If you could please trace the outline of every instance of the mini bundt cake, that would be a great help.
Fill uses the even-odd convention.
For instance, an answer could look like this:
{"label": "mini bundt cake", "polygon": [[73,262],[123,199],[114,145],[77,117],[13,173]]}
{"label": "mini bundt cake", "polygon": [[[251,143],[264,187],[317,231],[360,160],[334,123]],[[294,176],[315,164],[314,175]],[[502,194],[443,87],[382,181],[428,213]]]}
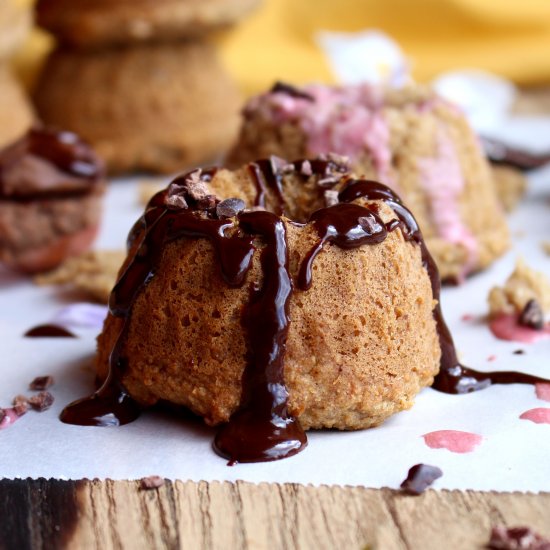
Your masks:
{"label": "mini bundt cake", "polygon": [[240,136],[228,159],[228,165],[234,166],[273,154],[286,158],[303,158],[332,152],[349,157],[354,173],[383,182],[399,194],[415,215],[443,279],[460,280],[467,274],[483,269],[506,250],[509,244],[509,237],[503,213],[496,196],[492,174],[477,139],[460,111],[427,88],[418,86],[395,90],[386,90],[366,84],[337,87],[310,85],[299,89],[279,82],[268,92],[251,99],[244,109]]}
{"label": "mini bundt cake", "polygon": [[361,429],[375,426],[394,413],[409,408],[420,389],[433,383],[442,356],[439,338],[442,330],[452,344],[438,311],[439,277],[412,215],[386,185],[353,177],[337,157],[288,163],[276,158],[258,161],[233,172],[225,169],[197,170],[174,180],[168,188],[156,195],[128,237],[129,253],[110,298],[110,312],[98,341],[97,373],[106,384],[93,396],[68,406],[61,415],[64,422],[93,425],[122,424],[134,419],[141,407],[163,400],[188,407],[211,425],[223,424],[216,440],[217,451],[235,461],[269,460],[295,453],[306,443],[301,428]]}
{"label": "mini bundt cake", "polygon": [[13,269],[29,273],[45,271],[57,266],[68,257],[82,253],[90,247],[98,232],[105,186],[103,164],[88,145],[72,132],[59,132],[51,129],[35,127],[15,142],[0,150],[0,264],[4,264]]}
{"label": "mini bundt cake", "polygon": [[156,43],[108,49],[77,51],[61,48],[56,49],[48,58],[38,81],[34,97],[38,115],[47,123],[72,130],[90,142],[105,161],[110,172],[115,173],[137,170],[156,172],[174,172],[184,167],[211,161],[227,148],[236,135],[240,97],[235,85],[220,64],[213,47],[203,41],[180,41],[172,43]]}

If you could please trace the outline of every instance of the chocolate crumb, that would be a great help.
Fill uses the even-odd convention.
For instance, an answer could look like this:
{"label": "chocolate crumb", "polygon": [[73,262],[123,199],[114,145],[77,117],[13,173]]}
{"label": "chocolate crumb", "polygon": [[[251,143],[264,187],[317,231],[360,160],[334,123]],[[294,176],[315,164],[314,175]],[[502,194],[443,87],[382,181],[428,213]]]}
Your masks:
{"label": "chocolate crumb", "polygon": [[41,391],[45,390],[53,385],[54,381],[53,377],[49,375],[37,377],[29,384],[29,389],[33,391]]}
{"label": "chocolate crumb", "polygon": [[543,312],[541,307],[537,301],[531,298],[527,303],[521,313],[518,321],[520,325],[531,328],[537,330],[542,330],[544,326],[544,317]]}
{"label": "chocolate crumb", "polygon": [[197,200],[197,207],[202,210],[211,210],[215,209],[219,201],[215,195],[209,194]]}
{"label": "chocolate crumb", "polygon": [[230,198],[220,202],[216,207],[216,213],[219,218],[230,218],[235,216],[242,211],[246,207],[245,203],[242,199],[236,198]]}
{"label": "chocolate crumb", "polygon": [[187,175],[178,177],[172,181],[168,188],[167,196],[165,200],[167,205],[177,208],[187,208],[190,203],[193,204],[206,199],[208,204],[212,202],[208,187],[203,179],[201,169],[197,169]]}
{"label": "chocolate crumb", "polygon": [[[289,163],[284,159],[275,155],[272,155],[269,157],[271,170],[273,174],[289,173],[288,169]],[[294,167],[291,165],[294,172]]]}
{"label": "chocolate crumb", "polygon": [[363,216],[358,218],[358,221],[362,228],[371,234],[373,234],[380,229],[380,225],[373,216]]}
{"label": "chocolate crumb", "polygon": [[442,470],[438,467],[424,464],[417,464],[410,468],[407,477],[400,486],[403,491],[411,495],[419,495],[425,491],[436,479],[440,478],[443,474]]}
{"label": "chocolate crumb", "polygon": [[30,407],[27,397],[22,395],[18,395],[12,400],[14,410],[17,416],[21,416],[27,413]]}
{"label": "chocolate crumb", "polygon": [[349,158],[346,156],[339,155],[331,152],[332,153],[328,153],[327,158],[330,161],[334,163],[340,167],[348,167],[349,165]]}
{"label": "chocolate crumb", "polygon": [[550,540],[546,539],[528,527],[516,527],[508,528],[504,526],[497,526],[492,528],[491,537],[486,548],[497,550],[521,550],[525,549],[532,550],[550,550]]}
{"label": "chocolate crumb", "polygon": [[313,173],[311,164],[308,160],[304,160],[301,165],[300,169],[300,173],[305,176],[310,177]]}
{"label": "chocolate crumb", "polygon": [[339,195],[338,191],[334,190],[326,190],[324,193],[324,198],[326,207],[330,207],[335,205],[339,203],[338,195]]}
{"label": "chocolate crumb", "polygon": [[202,170],[198,169],[189,174],[185,179],[185,185],[187,192],[192,199],[197,200],[204,198],[209,194],[208,187],[201,178]]}
{"label": "chocolate crumb", "polygon": [[140,480],[140,488],[143,490],[150,490],[158,488],[165,484],[165,479],[161,477],[156,475],[145,477]]}
{"label": "chocolate crumb", "polygon": [[318,180],[317,185],[322,188],[331,188],[335,186],[340,180],[340,177],[329,176]]}
{"label": "chocolate crumb", "polygon": [[177,209],[187,209],[188,205],[185,199],[182,195],[176,195],[178,194],[170,195],[169,193],[165,200],[165,204],[170,207]]}
{"label": "chocolate crumb", "polygon": [[0,409],[0,424],[3,421],[6,415],[5,410],[1,408]]}
{"label": "chocolate crumb", "polygon": [[525,354],[525,350],[521,349],[516,349],[518,350],[513,351],[513,354],[517,355],[521,355]]}
{"label": "chocolate crumb", "polygon": [[280,174],[285,175],[291,174],[295,172],[296,170],[295,166],[291,163],[287,163],[287,164],[281,167],[279,171],[280,171]]}
{"label": "chocolate crumb", "polygon": [[28,403],[31,405],[33,409],[39,412],[42,412],[50,408],[54,401],[53,396],[49,392],[45,391],[41,391],[41,392],[29,398],[28,399]]}

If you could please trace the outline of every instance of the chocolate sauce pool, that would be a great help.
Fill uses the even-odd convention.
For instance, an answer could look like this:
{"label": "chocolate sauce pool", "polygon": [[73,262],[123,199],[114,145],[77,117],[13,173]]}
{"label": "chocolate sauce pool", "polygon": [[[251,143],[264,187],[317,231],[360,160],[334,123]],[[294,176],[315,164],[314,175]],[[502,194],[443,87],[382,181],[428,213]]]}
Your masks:
{"label": "chocolate sauce pool", "polygon": [[[258,190],[254,205],[265,208],[268,192],[270,201],[275,201],[274,211],[244,211],[229,219],[218,219],[215,206],[200,207],[200,201],[185,189],[185,182],[191,173],[175,180],[187,207],[175,207],[170,188],[158,194],[151,200],[145,213],[131,231],[129,237],[130,261],[114,288],[110,298],[110,314],[123,320],[122,326],[109,360],[109,375],[102,387],[93,395],[68,405],[61,414],[61,421],[72,424],[108,426],[126,424],[139,416],[140,408],[128,394],[122,382],[128,363],[124,351],[133,304],[142,290],[154,277],[166,244],[180,238],[206,238],[212,243],[223,280],[232,288],[244,285],[255,252],[259,248],[263,280],[261,288],[251,285],[248,303],[244,305],[241,322],[248,339],[248,353],[242,381],[243,387],[241,404],[228,423],[220,427],[214,440],[214,449],[231,463],[276,460],[296,454],[306,446],[307,438],[298,420],[288,413],[288,393],[284,379],[284,362],[289,324],[289,303],[295,286],[289,272],[286,227],[280,216],[284,211],[283,174],[293,172],[304,178],[316,175],[320,188],[332,187],[346,178],[338,197],[340,203],[314,211],[309,220],[320,237],[300,265],[296,285],[305,291],[312,286],[312,264],[328,242],[345,249],[382,243],[391,231],[401,228],[405,239],[420,246],[423,261],[431,280],[433,296],[437,303],[434,313],[441,350],[441,367],[432,387],[438,391],[457,394],[482,389],[493,383],[535,383],[547,380],[515,372],[482,373],[462,366],[457,359],[453,341],[442,315],[439,303],[440,289],[439,275],[414,217],[389,188],[375,181],[350,179],[342,175],[344,168],[332,160],[299,161],[292,164],[274,158],[250,163],[249,169]],[[358,199],[384,201],[398,217],[385,225],[379,216],[377,205],[360,206],[352,202]],[[208,170],[199,175],[205,183],[212,178],[216,170]]]}
{"label": "chocolate sauce pool", "polygon": [[77,337],[67,329],[61,326],[52,324],[42,324],[34,327],[25,332],[24,337]]}

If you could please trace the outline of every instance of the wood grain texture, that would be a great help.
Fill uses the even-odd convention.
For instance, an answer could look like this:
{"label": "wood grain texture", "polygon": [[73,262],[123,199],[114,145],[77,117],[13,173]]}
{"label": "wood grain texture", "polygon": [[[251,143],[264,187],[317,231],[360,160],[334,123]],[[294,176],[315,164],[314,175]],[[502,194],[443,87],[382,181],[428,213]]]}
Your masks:
{"label": "wood grain texture", "polygon": [[550,536],[550,493],[537,494],[428,491],[419,497],[411,497],[389,489],[376,490],[357,487],[317,487],[289,484],[219,483],[168,481],[158,489],[142,490],[138,481],[76,481],[40,480],[0,480],[0,548],[4,550],[51,549],[205,549],[365,549],[462,549],[483,548],[489,537],[491,526],[498,524],[513,526],[527,525],[546,536]]}

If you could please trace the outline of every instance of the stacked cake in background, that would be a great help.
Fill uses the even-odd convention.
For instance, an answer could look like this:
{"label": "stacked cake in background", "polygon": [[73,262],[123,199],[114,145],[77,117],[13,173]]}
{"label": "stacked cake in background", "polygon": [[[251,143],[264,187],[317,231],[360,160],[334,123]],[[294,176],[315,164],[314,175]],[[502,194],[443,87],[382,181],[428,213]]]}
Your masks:
{"label": "stacked cake in background", "polygon": [[9,61],[24,40],[29,30],[31,21],[31,15],[29,11],[18,7],[10,1],[4,0],[0,5],[0,136],[0,148],[20,137],[31,125],[33,120],[33,110],[23,90],[11,72]]}
{"label": "stacked cake in background", "polygon": [[235,23],[256,4],[258,0],[178,0],[38,0],[37,23],[57,36],[58,46],[47,60],[35,89],[35,102],[40,117],[47,123],[75,131],[89,141],[105,160],[111,173],[138,170],[157,172],[173,172],[190,165],[212,162],[229,146],[237,131],[240,97],[235,84],[221,66],[214,48],[207,38],[216,28]]}

